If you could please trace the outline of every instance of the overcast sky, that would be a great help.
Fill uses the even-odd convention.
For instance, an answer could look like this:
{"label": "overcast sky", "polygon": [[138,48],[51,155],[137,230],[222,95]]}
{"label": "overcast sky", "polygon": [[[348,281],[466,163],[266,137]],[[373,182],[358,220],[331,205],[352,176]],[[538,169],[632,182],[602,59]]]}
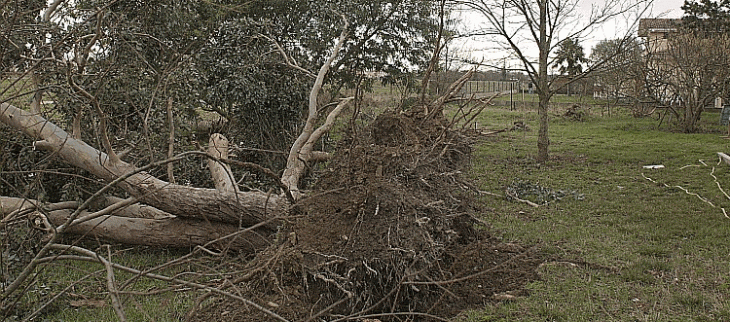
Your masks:
{"label": "overcast sky", "polygon": [[[479,61],[483,59],[485,63],[500,66],[504,64],[518,64],[517,62],[509,63],[510,52],[498,48],[493,41],[486,39],[470,39],[466,40],[453,42],[450,47],[451,55],[455,55],[475,61]],[[619,38],[626,34],[631,21],[636,21],[636,16],[631,17],[619,18],[596,28],[582,40],[581,44],[588,57],[592,48],[601,40]],[[681,7],[685,0],[654,0],[651,8],[640,17],[645,18],[680,18],[683,14]],[[579,7],[578,12],[584,15],[589,15],[592,6],[601,6],[605,0],[579,0]],[[462,21],[468,29],[482,21],[477,13],[462,13]],[[536,49],[524,50],[530,56],[537,56]]]}
{"label": "overcast sky", "polygon": [[684,4],[684,0],[654,0],[653,16],[659,16],[665,14],[667,18],[677,18],[681,17],[683,13],[680,7]]}

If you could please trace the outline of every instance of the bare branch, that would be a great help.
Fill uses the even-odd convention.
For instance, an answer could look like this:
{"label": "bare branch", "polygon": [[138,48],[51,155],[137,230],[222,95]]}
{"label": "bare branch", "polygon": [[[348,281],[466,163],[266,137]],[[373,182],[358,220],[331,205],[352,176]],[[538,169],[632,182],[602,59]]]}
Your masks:
{"label": "bare branch", "polygon": [[311,133],[308,137],[306,141],[299,150],[297,160],[288,165],[283,174],[281,180],[293,194],[295,199],[297,199],[299,181],[306,166],[306,162],[311,161],[314,145],[322,135],[330,130],[336,119],[348,103],[354,99],[353,96],[342,100],[328,115],[325,123]]}
{"label": "bare branch", "polygon": [[309,159],[307,155],[303,155],[303,149],[306,144],[310,142],[310,138],[315,130],[314,127],[319,118],[318,111],[318,97],[323,85],[325,77],[344,44],[348,36],[348,32],[349,22],[345,16],[341,14],[344,24],[337,42],[330,55],[322,66],[321,66],[314,84],[310,92],[309,99],[307,120],[303,129],[299,136],[293,144],[288,155],[286,168],[282,176],[282,180],[288,187],[288,189],[294,192],[298,192],[297,185],[299,178],[294,178],[300,176],[305,165],[303,160]]}
{"label": "bare branch", "polygon": [[[170,131],[168,141],[168,158],[173,158],[174,154],[175,130],[174,121],[172,110],[173,102],[173,98],[169,96],[167,104],[167,112],[169,131]],[[174,172],[174,163],[168,163],[167,168],[167,175],[168,179],[171,183],[175,183]]]}
{"label": "bare branch", "polygon": [[279,43],[275,40],[261,33],[259,36],[268,40],[276,47],[278,52],[281,54],[284,59],[286,65],[302,72],[306,75],[315,79],[316,75],[312,72],[303,68],[297,64],[295,60],[289,57]]}

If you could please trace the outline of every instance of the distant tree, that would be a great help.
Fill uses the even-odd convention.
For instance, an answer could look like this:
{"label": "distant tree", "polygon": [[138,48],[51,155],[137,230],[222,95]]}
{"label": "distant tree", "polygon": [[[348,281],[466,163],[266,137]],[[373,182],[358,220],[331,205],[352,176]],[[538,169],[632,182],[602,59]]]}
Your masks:
{"label": "distant tree", "polygon": [[658,101],[678,108],[676,115],[680,126],[683,131],[688,133],[697,132],[697,125],[706,106],[711,105],[715,98],[725,96],[730,88],[730,58],[727,54],[730,50],[730,37],[726,34],[718,34],[713,37],[698,37],[692,33],[682,33],[669,38],[666,50],[649,57],[646,78],[647,91]]}
{"label": "distant tree", "polygon": [[730,1],[726,0],[721,0],[717,1],[713,0],[685,0],[683,6],[681,7],[684,12],[682,19],[683,26],[688,30],[703,32],[726,32],[730,31]]}
{"label": "distant tree", "polygon": [[[576,38],[568,38],[561,42],[555,52],[555,57],[553,63],[553,68],[557,68],[561,76],[564,75],[572,78],[583,73],[584,66],[583,65],[588,62],[583,49]],[[570,95],[571,84],[568,84],[568,95]]]}
{"label": "distant tree", "polygon": [[698,130],[697,125],[706,106],[710,105],[718,97],[727,97],[730,89],[730,59],[727,53],[730,52],[730,1],[725,0],[719,1],[700,0],[702,1],[686,1],[682,7],[685,13],[677,33],[666,39],[666,45],[648,52],[645,77],[646,92],[658,101],[676,108],[675,114],[680,128],[685,132],[691,133]]}
{"label": "distant tree", "polygon": [[560,43],[557,50],[555,52],[555,58],[553,64],[553,68],[557,68],[562,75],[568,75],[573,76],[581,74],[583,71],[583,64],[587,62],[583,48],[578,42],[578,39],[573,38],[569,38]]}
{"label": "distant tree", "polygon": [[623,96],[638,97],[642,91],[641,72],[642,64],[643,48],[640,40],[635,38],[628,39],[613,39],[600,41],[591,51],[590,61],[594,63],[604,62],[602,66],[596,70],[595,76],[597,81],[605,90],[606,94],[615,97]]}

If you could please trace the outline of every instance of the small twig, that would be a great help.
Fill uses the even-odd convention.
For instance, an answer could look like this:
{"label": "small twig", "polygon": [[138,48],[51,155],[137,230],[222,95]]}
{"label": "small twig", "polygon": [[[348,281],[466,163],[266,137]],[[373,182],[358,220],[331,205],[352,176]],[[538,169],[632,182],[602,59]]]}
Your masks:
{"label": "small twig", "polygon": [[223,160],[216,160],[226,163],[255,170],[260,172],[272,179],[276,183],[278,187],[282,189],[290,203],[293,204],[295,203],[295,199],[288,188],[274,172],[267,168],[261,166],[257,164],[249,162],[244,162],[236,160],[228,159]]}
{"label": "small twig", "polygon": [[352,293],[348,292],[346,297],[343,298],[316,313],[316,314],[312,315],[303,322],[309,322],[318,317],[328,312],[334,308],[335,307],[348,300],[352,298]]}
{"label": "small twig", "polygon": [[641,172],[642,177],[654,183],[663,185],[668,188],[677,188],[685,192],[686,194],[691,195],[696,197],[702,201],[708,204],[714,208],[716,208],[716,207],[712,202],[696,193],[692,192],[691,192],[687,189],[679,185],[671,186],[665,183],[660,183],[646,176],[642,173]]}
{"label": "small twig", "polygon": [[520,202],[525,203],[533,207],[539,207],[539,205],[535,203],[528,200],[525,200],[518,197],[516,195],[506,191],[505,194],[507,196],[514,199],[516,201]]}
{"label": "small twig", "polygon": [[[167,111],[169,131],[168,146],[168,158],[172,158],[174,155],[174,148],[175,134],[174,119],[172,110],[173,104],[173,98],[169,96],[167,104]],[[174,163],[167,163],[167,174],[169,182],[175,184],[174,171]]]}
{"label": "small twig", "polygon": [[713,167],[711,172],[710,175],[714,178],[714,182],[715,182],[718,188],[728,200],[730,200],[730,196],[722,187],[719,182],[717,177],[714,174],[715,168]]}
{"label": "small twig", "polygon": [[275,40],[261,33],[259,36],[271,42],[275,46],[277,50],[283,57],[286,65],[302,72],[309,77],[314,78],[317,76],[314,73],[298,65],[294,59],[289,57],[289,56],[284,50],[280,44]]}
{"label": "small twig", "polygon": [[141,276],[145,274],[166,268],[188,259],[201,251],[204,251],[209,246],[219,242],[237,237],[238,235],[246,233],[269,224],[282,218],[278,217],[275,217],[265,221],[264,221],[252,226],[221,237],[210,241],[203,245],[195,247],[193,251],[181,257],[151,268],[141,271],[141,274],[133,277],[126,281],[119,289],[123,290]]}
{"label": "small twig", "polygon": [[524,252],[488,269],[475,273],[462,277],[449,280],[437,281],[428,281],[430,282],[420,281],[405,282],[402,284],[413,285],[440,285],[451,284],[466,281],[473,278],[480,276],[498,269],[503,267],[525,256],[538,246],[539,244],[524,251]]}
{"label": "small twig", "polygon": [[22,321],[23,322],[31,321],[41,312],[47,307],[54,302],[63,295],[70,289],[74,287],[79,283],[88,278],[102,271],[97,271],[86,275],[81,278],[70,284],[37,309],[32,313],[25,317]]}
{"label": "small twig", "polygon": [[332,322],[338,321],[359,320],[373,318],[384,317],[407,316],[416,316],[448,322],[450,320],[442,318],[438,316],[426,313],[418,312],[394,312],[392,313],[386,313],[372,314],[357,316],[347,317],[333,321]]}

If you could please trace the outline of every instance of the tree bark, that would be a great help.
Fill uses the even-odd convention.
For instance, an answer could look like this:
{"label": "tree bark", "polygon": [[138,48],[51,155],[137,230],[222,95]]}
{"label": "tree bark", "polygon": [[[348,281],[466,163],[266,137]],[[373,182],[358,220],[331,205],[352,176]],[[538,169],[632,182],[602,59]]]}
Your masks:
{"label": "tree bark", "polygon": [[[169,183],[142,171],[127,178],[120,186],[133,196],[138,197],[141,202],[173,215],[184,218],[225,222],[237,224],[245,227],[253,225],[285,212],[287,202],[282,196],[260,192],[227,193],[215,189],[197,188]],[[41,141],[36,142],[36,146],[57,153],[65,162],[85,170],[109,182],[121,176],[138,171],[136,167],[123,161],[111,162],[106,154],[71,136],[54,124],[37,115],[25,111],[3,102],[0,106],[0,121]],[[276,227],[271,223],[270,228]]]}
{"label": "tree bark", "polygon": [[[103,239],[133,245],[152,245],[162,247],[186,248],[204,244],[222,237],[238,232],[242,230],[234,225],[190,219],[175,218],[159,219],[128,218],[109,215],[105,215],[82,223],[71,225],[65,229],[65,233]],[[230,239],[222,240],[213,247],[220,249],[233,249],[245,252],[254,252],[262,250],[270,244],[269,237],[273,232],[262,228],[250,230]],[[50,223],[56,226],[63,224],[74,210],[56,210],[47,213]],[[89,214],[86,212],[82,212],[81,217]]]}
{"label": "tree bark", "polygon": [[[150,206],[142,204],[136,203],[114,211],[113,215],[120,217],[154,219],[163,219],[174,218],[175,216]],[[108,207],[123,200],[122,198],[114,197],[105,197],[101,202],[100,207]]]}
{"label": "tree bark", "polygon": [[218,133],[215,133],[210,136],[207,154],[216,159],[208,159],[208,164],[214,184],[217,190],[224,192],[237,193],[238,191],[230,166],[219,161],[228,159],[228,154],[229,142],[224,136]]}
{"label": "tree bark", "polygon": [[[282,182],[290,191],[295,198],[299,198],[299,180],[306,167],[306,162],[310,161],[313,143],[326,131],[332,126],[331,121],[324,131],[325,124],[315,131],[315,125],[319,119],[318,106],[318,97],[324,83],[324,79],[332,65],[348,36],[348,32],[349,22],[343,14],[344,25],[333,51],[319,70],[313,86],[309,95],[307,119],[301,133],[292,145],[287,160],[287,165],[282,176]],[[342,102],[328,115],[327,120],[329,122],[332,116],[332,123],[344,106],[350,99]]]}
{"label": "tree bark", "polygon": [[[236,233],[246,229],[229,224],[191,219],[176,218],[151,207],[138,204],[134,204],[113,211],[113,215],[104,215],[97,218],[82,222],[75,222],[66,228],[64,233],[108,240],[134,245],[150,245],[162,247],[171,247],[184,248],[207,244],[221,237]],[[0,215],[4,217],[3,223],[11,213],[32,213],[30,217],[39,217],[42,212],[47,215],[48,220],[55,227],[62,225],[79,205],[77,202],[65,202],[49,204],[42,204],[36,200],[10,197],[0,197]],[[227,248],[245,252],[255,252],[263,249],[270,244],[270,237],[275,231],[266,228],[260,227],[241,233],[237,236],[217,242],[214,246],[219,249]],[[105,207],[123,200],[121,198],[109,197],[102,201],[100,206]],[[82,211],[78,218],[82,218],[91,214],[87,211]],[[43,208],[41,213],[38,209]]]}
{"label": "tree bark", "polygon": [[548,4],[547,0],[538,0],[539,10],[539,39],[538,43],[539,47],[539,58],[538,83],[537,85],[539,102],[538,106],[539,122],[538,143],[537,141],[538,151],[537,162],[542,163],[547,162],[549,158],[548,151],[549,142],[548,129],[549,120],[548,111],[550,96],[550,84],[548,78],[548,57],[550,50],[550,43],[547,36]]}

